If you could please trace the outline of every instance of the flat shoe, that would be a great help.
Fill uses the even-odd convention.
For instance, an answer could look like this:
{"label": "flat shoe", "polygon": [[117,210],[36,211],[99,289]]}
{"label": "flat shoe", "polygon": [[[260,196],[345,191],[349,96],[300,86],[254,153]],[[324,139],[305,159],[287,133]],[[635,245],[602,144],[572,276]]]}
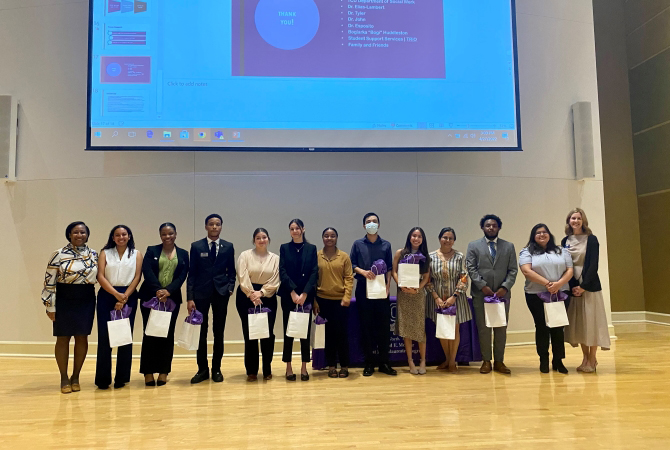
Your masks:
{"label": "flat shoe", "polygon": [[333,368],[329,370],[328,375],[329,378],[338,378],[338,372],[336,368]]}
{"label": "flat shoe", "polygon": [[271,380],[273,376],[271,375],[273,374],[267,374],[269,375],[264,375],[263,378],[266,382],[267,381]]}
{"label": "flat shoe", "polygon": [[296,374],[286,374],[285,377],[287,381],[296,381],[297,377]]}
{"label": "flat shoe", "polygon": [[153,387],[156,386],[156,381],[154,380],[150,381],[145,382],[145,386],[149,387]]}
{"label": "flat shoe", "polygon": [[253,382],[257,381],[257,375],[248,375],[246,381],[249,382]]}
{"label": "flat shoe", "polygon": [[339,374],[339,378],[346,378],[349,376],[349,372],[347,368],[344,368],[340,370]]}
{"label": "flat shoe", "polygon": [[77,382],[78,383],[71,382],[71,391],[73,392],[77,392],[81,391],[81,388],[79,383]]}
{"label": "flat shoe", "polygon": [[416,368],[409,370],[410,374],[414,375],[418,375],[419,373],[418,369]]}
{"label": "flat shoe", "polygon": [[418,372],[419,375],[425,375],[427,372],[426,368],[424,367],[419,367]]}
{"label": "flat shoe", "polygon": [[301,381],[309,381],[310,377],[309,378],[309,374],[301,374]]}
{"label": "flat shoe", "polygon": [[66,384],[68,385],[61,386],[61,393],[64,394],[68,394],[72,393],[72,387],[70,384]]}

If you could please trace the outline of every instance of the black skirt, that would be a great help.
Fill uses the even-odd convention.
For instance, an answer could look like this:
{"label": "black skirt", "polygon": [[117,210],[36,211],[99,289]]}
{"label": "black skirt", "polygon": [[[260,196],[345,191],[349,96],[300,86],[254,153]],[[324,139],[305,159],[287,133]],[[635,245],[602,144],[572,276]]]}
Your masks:
{"label": "black skirt", "polygon": [[90,335],[92,330],[94,320],[96,303],[95,288],[94,284],[66,284],[58,283],[56,291],[56,316],[53,325],[53,336],[69,336]]}

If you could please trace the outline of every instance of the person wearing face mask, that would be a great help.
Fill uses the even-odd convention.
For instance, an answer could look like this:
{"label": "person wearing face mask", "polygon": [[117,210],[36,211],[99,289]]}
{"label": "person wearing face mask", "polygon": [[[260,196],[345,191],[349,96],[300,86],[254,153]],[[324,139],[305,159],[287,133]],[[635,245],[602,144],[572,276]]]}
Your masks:
{"label": "person wearing face mask", "polygon": [[[111,373],[112,365],[112,351],[110,347],[107,323],[110,319],[110,312],[114,311],[120,318],[120,310],[127,305],[130,309],[129,320],[132,334],[136,315],[138,294],[136,290],[141,278],[142,262],[142,254],[135,249],[135,244],[132,232],[128,226],[118,225],[111,230],[107,243],[101,251],[98,263],[99,268],[97,277],[101,287],[98,293],[97,311],[98,339],[95,384],[101,389],[107,389],[112,381]],[[122,388],[130,380],[132,360],[132,343],[117,348],[116,374],[114,381],[114,389]]]}
{"label": "person wearing face mask", "polygon": [[[281,245],[279,267],[281,283],[279,290],[283,315],[284,335],[284,341],[282,361],[286,363],[286,371],[285,376],[288,381],[295,381],[296,377],[292,368],[292,358],[294,338],[286,335],[289,320],[290,312],[296,310],[297,305],[303,307],[313,305],[318,274],[317,247],[306,240],[304,224],[301,219],[293,219],[289,224],[289,229],[292,241]],[[311,361],[309,331],[311,327],[311,319],[308,326],[308,333],[306,339],[299,339],[302,359],[301,380],[308,381],[307,363]]]}
{"label": "person wearing face mask", "polygon": [[[84,222],[78,221],[67,226],[65,234],[69,244],[53,253],[47,266],[41,299],[46,308],[46,314],[53,323],[53,334],[56,338],[55,355],[61,377],[61,392],[67,394],[80,391],[79,375],[86,357],[88,348],[88,337],[92,330],[96,306],[95,285],[97,281],[98,263],[98,254],[87,246],[90,230]],[[73,336],[75,341],[74,354],[74,365],[72,377],[68,379],[69,343]]]}
{"label": "person wearing face mask", "polygon": [[[388,375],[397,375],[396,370],[391,367],[389,358],[390,336],[390,323],[391,315],[389,294],[393,255],[390,243],[378,236],[380,221],[376,213],[371,212],[364,215],[363,222],[367,236],[355,241],[350,252],[350,258],[357,283],[355,292],[355,296],[359,313],[362,343],[364,352],[365,364],[363,376],[371,376],[374,372],[375,366],[379,366],[379,371]],[[386,284],[386,299],[368,299],[366,291],[366,280],[373,280],[377,277],[371,270],[373,263],[380,259],[384,261],[388,269],[385,276]]]}
{"label": "person wearing face mask", "polygon": [[233,244],[220,238],[222,226],[222,217],[217,214],[210,214],[205,220],[205,228],[207,232],[207,237],[192,243],[190,251],[190,266],[187,284],[187,305],[189,314],[195,309],[204,315],[200,333],[200,339],[197,355],[198,372],[191,379],[192,384],[203,382],[210,377],[207,353],[208,349],[207,343],[209,311],[212,310],[212,323],[214,342],[212,361],[212,382],[223,382],[224,378],[221,372],[221,362],[224,352],[224,335],[229,299],[234,290],[236,279],[235,258]]}
{"label": "person wearing face mask", "polygon": [[[162,386],[166,384],[168,375],[171,371],[174,347],[174,333],[177,319],[182,301],[182,295],[181,288],[187,277],[189,269],[189,253],[175,244],[177,233],[176,226],[168,221],[159,226],[159,232],[162,244],[147,247],[142,265],[142,272],[144,280],[139,292],[140,301],[140,309],[142,316],[144,329],[146,329],[150,314],[150,309],[141,304],[155,297],[161,302],[165,303],[169,297],[177,304],[172,314],[167,338],[143,335],[140,364],[140,372],[145,376],[145,386]],[[157,382],[154,378],[154,374],[159,374]]]}
{"label": "person wearing face mask", "polygon": [[596,372],[597,361],[596,353],[599,346],[604,350],[609,350],[611,345],[601,285],[598,273],[599,251],[599,241],[588,226],[588,220],[584,211],[579,208],[575,208],[567,215],[565,230],[566,234],[561,243],[562,247],[571,255],[574,265],[574,274],[570,282],[572,298],[569,305],[568,312],[569,325],[565,329],[565,341],[575,347],[580,344],[583,354],[583,361],[576,371],[589,373]]}
{"label": "person wearing face mask", "polygon": [[555,244],[554,238],[546,224],[539,223],[532,228],[527,246],[520,253],[519,260],[520,268],[526,278],[525,289],[526,302],[535,323],[536,350],[540,359],[540,372],[549,373],[549,345],[551,340],[552,352],[553,356],[552,363],[553,370],[565,374],[569,373],[561,360],[565,358],[564,335],[564,327],[557,327],[549,328],[545,323],[544,301],[537,295],[543,292],[556,294],[560,291],[569,291],[569,283],[573,275],[573,263],[569,252],[563,250]]}
{"label": "person wearing face mask", "polygon": [[[480,239],[469,243],[466,255],[466,268],[471,280],[471,293],[480,342],[483,363],[479,372],[485,374],[490,373],[492,369],[503,374],[510,374],[511,372],[504,363],[504,357],[507,327],[497,327],[493,329],[493,353],[492,349],[491,329],[486,326],[484,298],[495,295],[505,299],[505,310],[508,321],[512,286],[514,285],[518,271],[516,257],[516,251],[514,245],[498,237],[503,222],[498,216],[490,214],[483,217],[480,221],[480,227],[484,233],[484,237]],[[492,368],[491,361],[493,355],[494,363]]]}

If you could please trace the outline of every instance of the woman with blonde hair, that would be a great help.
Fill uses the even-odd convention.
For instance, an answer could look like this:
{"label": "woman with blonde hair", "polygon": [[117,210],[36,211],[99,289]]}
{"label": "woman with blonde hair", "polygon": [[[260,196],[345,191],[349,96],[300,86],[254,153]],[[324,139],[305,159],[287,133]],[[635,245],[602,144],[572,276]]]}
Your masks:
{"label": "woman with blonde hair", "polygon": [[568,317],[570,325],[565,328],[565,341],[569,343],[574,347],[581,345],[583,356],[583,360],[577,371],[589,373],[595,372],[597,364],[596,351],[599,346],[604,350],[610,350],[610,340],[603,297],[598,272],[599,250],[599,241],[588,226],[588,220],[584,211],[576,207],[567,214],[565,230],[566,236],[560,244],[571,254],[574,266],[574,274],[570,284],[572,298],[568,310]]}

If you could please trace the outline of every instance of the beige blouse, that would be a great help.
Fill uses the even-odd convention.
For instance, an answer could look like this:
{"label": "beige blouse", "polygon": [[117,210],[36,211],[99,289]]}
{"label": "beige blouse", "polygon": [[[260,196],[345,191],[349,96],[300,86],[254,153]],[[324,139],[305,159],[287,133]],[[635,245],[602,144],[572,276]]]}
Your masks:
{"label": "beige blouse", "polygon": [[275,294],[280,285],[279,268],[279,256],[271,252],[261,258],[257,255],[255,249],[250,249],[241,253],[238,259],[237,273],[239,285],[248,298],[254,290],[252,284],[262,284],[261,291],[264,297],[270,297]]}

